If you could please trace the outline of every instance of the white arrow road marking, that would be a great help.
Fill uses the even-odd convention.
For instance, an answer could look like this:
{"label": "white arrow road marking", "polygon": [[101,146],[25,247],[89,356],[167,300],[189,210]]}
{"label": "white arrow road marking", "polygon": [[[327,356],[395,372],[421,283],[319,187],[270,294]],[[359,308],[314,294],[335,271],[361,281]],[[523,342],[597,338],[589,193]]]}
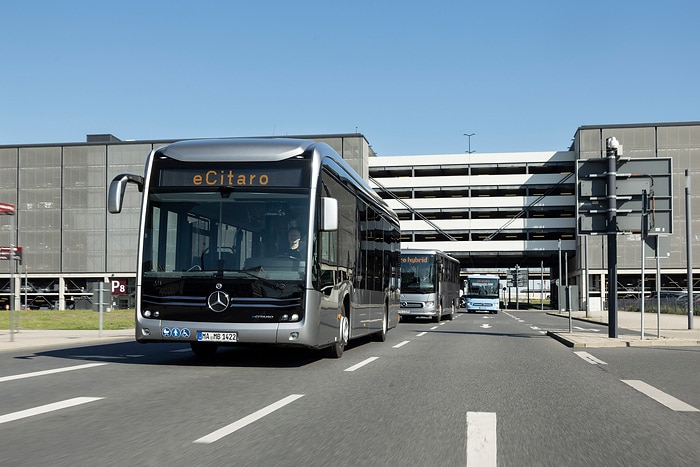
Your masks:
{"label": "white arrow road marking", "polygon": [[479,327],[484,328],[489,328],[492,326],[489,324],[483,324]]}
{"label": "white arrow road marking", "polygon": [[78,397],[76,398],[70,399],[63,401],[49,404],[0,416],[0,424],[28,417],[46,413],[83,404],[102,399],[102,397]]}
{"label": "white arrow road marking", "polygon": [[304,396],[303,394],[293,394],[283,399],[255,412],[237,421],[194,441],[194,443],[202,443],[207,444],[212,443],[246,426],[279,409]]}
{"label": "white arrow road marking", "polygon": [[479,412],[467,412],[466,416],[467,428],[466,453],[466,463],[467,467],[488,467],[497,465],[497,449],[496,426],[497,419],[495,413]]}
{"label": "white arrow road marking", "polygon": [[584,360],[592,364],[596,364],[607,365],[607,363],[595,357],[587,352],[583,351],[576,351],[574,353]]}
{"label": "white arrow road marking", "polygon": [[58,373],[76,370],[86,369],[89,368],[105,365],[108,363],[91,363],[87,364],[59,368],[48,370],[39,371],[28,373],[3,377],[0,377],[0,382],[3,382],[21,379]]}
{"label": "white arrow road marking", "polygon": [[640,380],[621,380],[626,384],[632,387],[642,393],[650,397],[658,402],[675,411],[694,412],[699,412],[700,410],[644,382]]}
{"label": "white arrow road marking", "polygon": [[355,371],[356,370],[378,359],[380,357],[370,357],[365,360],[354,365],[344,370],[344,371],[349,372]]}

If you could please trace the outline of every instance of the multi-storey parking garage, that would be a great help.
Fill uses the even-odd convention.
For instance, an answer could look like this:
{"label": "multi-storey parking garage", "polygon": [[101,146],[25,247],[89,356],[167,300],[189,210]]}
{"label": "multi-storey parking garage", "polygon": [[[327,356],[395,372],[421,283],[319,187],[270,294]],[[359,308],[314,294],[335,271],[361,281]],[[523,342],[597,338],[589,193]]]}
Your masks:
{"label": "multi-storey parking garage", "polygon": [[[563,283],[578,285],[576,304],[584,305],[586,278],[590,289],[589,304],[594,308],[604,306],[607,269],[605,236],[583,237],[577,234],[577,183],[575,171],[578,160],[605,157],[605,139],[613,135],[624,145],[626,157],[671,157],[673,164],[673,233],[668,237],[669,250],[660,263],[662,289],[687,289],[686,246],[692,247],[693,274],[700,272],[700,250],[696,241],[685,241],[684,171],[689,169],[691,185],[700,187],[700,122],[658,124],[586,126],[577,129],[570,149],[563,151],[493,154],[464,153],[460,154],[408,156],[375,156],[363,134],[303,136],[329,144],[385,197],[401,218],[402,248],[440,248],[458,258],[464,271],[495,271],[502,275],[514,267],[527,268],[554,280],[563,276]],[[135,253],[138,223],[139,195],[134,189],[127,192],[123,216],[108,216],[105,198],[109,182],[117,173],[140,173],[149,150],[172,141],[121,141],[110,135],[93,135],[84,143],[40,144],[0,146],[0,202],[16,207],[15,216],[0,216],[0,246],[17,245],[23,249],[22,264],[0,261],[0,305],[9,304],[11,276],[15,284],[15,306],[54,307],[89,306],[91,283],[95,281],[120,284],[127,293],[119,296],[119,304],[128,305],[136,267]],[[641,282],[641,259],[639,235],[621,235],[618,244],[618,280],[620,293],[639,291]],[[700,232],[700,203],[693,201],[691,232]],[[655,289],[655,271],[645,271],[646,290]]]}

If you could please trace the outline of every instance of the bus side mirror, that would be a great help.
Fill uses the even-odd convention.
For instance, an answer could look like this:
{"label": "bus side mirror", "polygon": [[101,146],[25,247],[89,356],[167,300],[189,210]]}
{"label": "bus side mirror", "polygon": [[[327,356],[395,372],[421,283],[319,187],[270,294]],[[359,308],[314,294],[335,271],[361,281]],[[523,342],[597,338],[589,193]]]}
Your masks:
{"label": "bus side mirror", "polygon": [[123,199],[127,183],[131,182],[137,185],[139,192],[143,192],[144,178],[138,175],[126,174],[120,174],[113,179],[109,187],[108,200],[108,209],[110,213],[116,214],[121,212],[123,203]]}
{"label": "bus side mirror", "polygon": [[338,229],[338,203],[336,198],[322,197],[321,200],[321,231],[334,231]]}

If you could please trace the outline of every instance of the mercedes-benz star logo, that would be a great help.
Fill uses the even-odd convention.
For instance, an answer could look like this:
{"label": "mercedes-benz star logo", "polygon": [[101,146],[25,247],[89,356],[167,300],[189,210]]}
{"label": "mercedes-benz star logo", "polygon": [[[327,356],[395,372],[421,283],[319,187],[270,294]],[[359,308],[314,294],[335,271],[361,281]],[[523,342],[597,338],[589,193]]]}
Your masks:
{"label": "mercedes-benz star logo", "polygon": [[224,311],[228,308],[230,303],[230,299],[229,295],[225,291],[217,290],[209,295],[207,302],[209,308],[214,312],[220,313]]}

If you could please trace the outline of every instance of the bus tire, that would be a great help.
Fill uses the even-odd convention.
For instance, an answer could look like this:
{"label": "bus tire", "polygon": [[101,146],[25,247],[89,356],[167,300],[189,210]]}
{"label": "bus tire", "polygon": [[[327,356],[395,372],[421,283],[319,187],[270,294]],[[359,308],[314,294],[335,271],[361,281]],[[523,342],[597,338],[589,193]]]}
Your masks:
{"label": "bus tire", "polygon": [[190,342],[191,349],[195,356],[202,358],[206,358],[211,357],[215,354],[218,348],[218,345],[214,343],[204,342]]}
{"label": "bus tire", "polygon": [[341,358],[349,339],[349,323],[345,309],[343,304],[339,313],[339,333],[337,341],[328,348],[328,355],[332,358]]}
{"label": "bus tire", "polygon": [[385,342],[387,334],[388,328],[388,311],[385,306],[382,327],[380,331],[372,335],[374,341],[381,342]]}

